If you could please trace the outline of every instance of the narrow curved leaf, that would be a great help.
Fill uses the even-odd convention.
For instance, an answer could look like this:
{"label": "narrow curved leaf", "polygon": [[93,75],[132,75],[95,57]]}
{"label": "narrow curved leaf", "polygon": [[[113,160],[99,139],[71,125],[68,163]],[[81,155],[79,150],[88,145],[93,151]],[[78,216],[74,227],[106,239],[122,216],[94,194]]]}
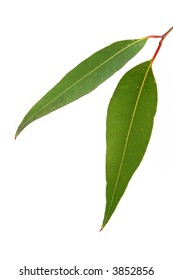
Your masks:
{"label": "narrow curved leaf", "polygon": [[106,162],[106,179],[107,183],[106,192],[106,208],[102,228],[106,225],[113,213],[124,193],[130,179],[142,160],[148,144],[151,135],[157,104],[157,89],[151,66],[153,62],[147,61],[133,68],[124,75],[120,81],[115,91],[108,107],[107,118],[107,124],[106,139],[107,143]]}
{"label": "narrow curved leaf", "polygon": [[49,113],[70,103],[87,94],[93,90],[121,68],[134,56],[142,49],[146,42],[148,38],[143,38],[141,39],[120,41],[112,44],[109,46],[97,52],[82,62],[67,74],[64,77],[61,81],[57,84],[44,96],[34,105],[24,118],[18,128],[16,134],[16,138],[22,130],[30,123],[39,118]]}

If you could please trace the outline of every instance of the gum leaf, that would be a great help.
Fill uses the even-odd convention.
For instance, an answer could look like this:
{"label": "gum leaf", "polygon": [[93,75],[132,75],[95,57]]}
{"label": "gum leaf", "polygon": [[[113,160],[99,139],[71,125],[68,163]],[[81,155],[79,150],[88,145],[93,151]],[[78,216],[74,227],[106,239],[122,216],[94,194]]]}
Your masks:
{"label": "gum leaf", "polygon": [[151,135],[155,113],[156,113],[157,101],[157,89],[151,66],[153,62],[147,61],[133,68],[124,75],[120,81],[115,91],[108,107],[107,117],[106,140],[107,144],[106,159],[106,179],[107,183],[106,190],[106,206],[102,229],[108,222],[123,195],[132,176],[143,158]]}
{"label": "gum leaf", "polygon": [[35,120],[60,108],[70,103],[87,94],[93,90],[126,64],[129,60],[133,57],[142,49],[146,42],[148,38],[143,38],[141,39],[131,40],[127,40],[116,42],[105,48],[95,53],[75,67],[75,68],[65,75],[62,80],[58,83],[45,95],[34,105],[26,115],[19,126],[16,132],[15,138],[19,135],[22,130],[29,124]]}

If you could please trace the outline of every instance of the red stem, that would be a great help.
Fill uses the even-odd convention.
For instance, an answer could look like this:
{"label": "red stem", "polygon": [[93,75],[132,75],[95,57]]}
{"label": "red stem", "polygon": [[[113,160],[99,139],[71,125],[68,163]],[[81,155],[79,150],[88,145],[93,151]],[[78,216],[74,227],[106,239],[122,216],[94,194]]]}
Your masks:
{"label": "red stem", "polygon": [[165,38],[173,29],[173,25],[164,35],[161,36]]}
{"label": "red stem", "polygon": [[152,64],[157,55],[162,45],[163,39],[163,37],[159,42],[159,44],[151,60],[152,62]]}
{"label": "red stem", "polygon": [[159,44],[151,60],[152,64],[155,59],[162,45],[163,41],[169,33],[173,30],[173,25],[166,33],[160,36],[161,35],[153,35],[146,37],[149,38],[161,38],[161,41],[160,39]]}

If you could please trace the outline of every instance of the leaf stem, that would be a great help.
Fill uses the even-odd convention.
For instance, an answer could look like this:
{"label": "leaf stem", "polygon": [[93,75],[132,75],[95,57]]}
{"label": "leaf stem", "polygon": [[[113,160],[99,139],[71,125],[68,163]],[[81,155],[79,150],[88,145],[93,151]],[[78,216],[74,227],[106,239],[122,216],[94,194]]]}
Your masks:
{"label": "leaf stem", "polygon": [[161,38],[161,41],[160,39],[159,44],[151,60],[152,62],[152,64],[155,59],[162,45],[163,41],[169,33],[173,30],[173,25],[167,32],[162,35],[151,35],[146,38]]}
{"label": "leaf stem", "polygon": [[163,37],[159,42],[159,44],[151,60],[152,62],[153,63],[162,45],[163,39]]}

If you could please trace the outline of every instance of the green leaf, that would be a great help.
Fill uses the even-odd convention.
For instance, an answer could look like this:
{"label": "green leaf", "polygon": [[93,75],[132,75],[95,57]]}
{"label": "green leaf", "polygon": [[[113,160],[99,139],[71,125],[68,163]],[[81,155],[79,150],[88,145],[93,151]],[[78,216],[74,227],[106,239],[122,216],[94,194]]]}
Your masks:
{"label": "green leaf", "polygon": [[115,91],[108,107],[107,118],[107,124],[106,139],[107,143],[106,160],[106,179],[107,183],[106,192],[106,206],[102,229],[107,223],[112,215],[125,191],[129,181],[142,160],[148,144],[151,135],[155,113],[156,113],[157,101],[157,89],[151,66],[152,66],[152,61],[147,61],[133,68],[124,75],[120,81]]}
{"label": "green leaf", "polygon": [[142,39],[120,41],[112,44],[109,46],[97,52],[82,62],[67,74],[63,78],[59,83],[55,85],[52,89],[35,104],[27,114],[19,126],[16,133],[16,138],[22,130],[30,123],[39,118],[49,113],[70,103],[87,94],[93,90],[121,68],[134,56],[142,49],[146,42],[148,38],[140,38]]}

